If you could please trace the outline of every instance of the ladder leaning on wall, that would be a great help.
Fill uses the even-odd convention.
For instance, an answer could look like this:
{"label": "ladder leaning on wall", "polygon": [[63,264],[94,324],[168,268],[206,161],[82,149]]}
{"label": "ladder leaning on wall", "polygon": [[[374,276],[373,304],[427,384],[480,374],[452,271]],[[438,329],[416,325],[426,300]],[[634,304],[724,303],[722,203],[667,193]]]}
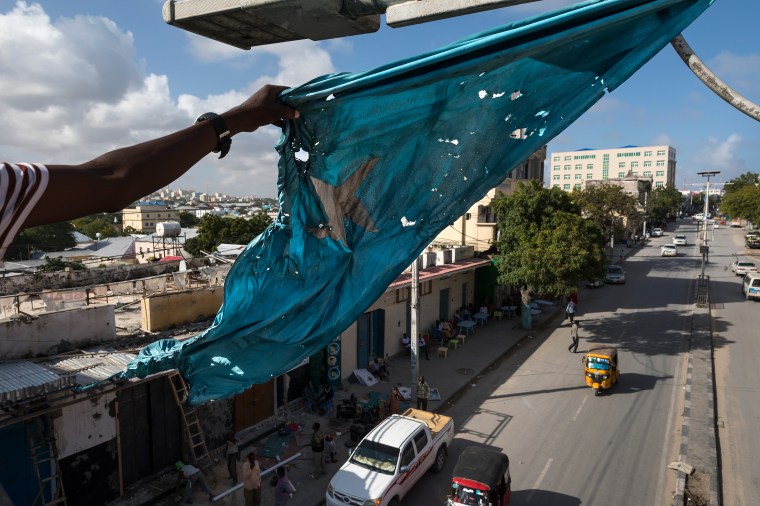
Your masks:
{"label": "ladder leaning on wall", "polygon": [[66,505],[66,500],[58,458],[58,451],[52,421],[49,417],[42,415],[26,421],[25,425],[30,457],[39,486],[38,492],[32,504],[36,506]]}
{"label": "ladder leaning on wall", "polygon": [[209,455],[204,435],[196,409],[189,406],[187,402],[188,392],[187,384],[181,375],[177,372],[169,377],[177,404],[181,411],[183,416],[183,423],[191,457],[194,464],[203,469],[210,467],[212,463],[211,459]]}

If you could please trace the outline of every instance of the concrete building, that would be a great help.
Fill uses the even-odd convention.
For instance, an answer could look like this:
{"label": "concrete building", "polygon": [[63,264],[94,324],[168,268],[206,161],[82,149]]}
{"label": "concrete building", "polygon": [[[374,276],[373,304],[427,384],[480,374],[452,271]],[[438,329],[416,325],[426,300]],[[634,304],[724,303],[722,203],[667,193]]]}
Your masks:
{"label": "concrete building", "polygon": [[498,232],[496,215],[490,205],[498,192],[508,195],[512,194],[516,188],[519,181],[534,179],[543,182],[544,168],[544,163],[546,156],[546,145],[535,152],[524,162],[512,170],[504,181],[496,187],[492,189],[469,209],[465,214],[446,228],[432,241],[430,249],[450,248],[456,246],[472,246],[476,252],[483,252],[489,250],[496,240]]}
{"label": "concrete building", "polygon": [[127,208],[122,211],[122,221],[124,229],[130,227],[135,230],[148,234],[155,232],[157,223],[164,222],[179,222],[180,218],[178,210],[170,208],[166,203],[157,201],[139,201],[134,208]]}
{"label": "concrete building", "polygon": [[549,174],[549,185],[568,191],[582,188],[585,181],[631,178],[651,178],[653,188],[668,186],[676,187],[676,149],[667,145],[657,146],[628,146],[612,149],[590,149],[586,148],[576,151],[552,153]]}

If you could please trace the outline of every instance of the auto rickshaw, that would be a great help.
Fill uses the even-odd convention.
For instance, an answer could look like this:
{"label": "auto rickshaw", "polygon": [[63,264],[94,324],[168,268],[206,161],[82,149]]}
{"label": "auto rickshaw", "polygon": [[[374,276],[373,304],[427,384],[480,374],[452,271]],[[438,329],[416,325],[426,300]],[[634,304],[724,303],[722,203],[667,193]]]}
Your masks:
{"label": "auto rickshaw", "polygon": [[585,371],[585,378],[586,384],[594,389],[595,395],[600,395],[603,390],[611,389],[619,379],[620,372],[618,368],[618,351],[617,347],[605,345],[592,346],[582,359]]}
{"label": "auto rickshaw", "polygon": [[451,492],[447,500],[447,506],[507,506],[511,499],[511,479],[509,471],[509,461],[508,456],[497,450],[475,446],[469,446],[461,453],[453,471],[451,488]]}

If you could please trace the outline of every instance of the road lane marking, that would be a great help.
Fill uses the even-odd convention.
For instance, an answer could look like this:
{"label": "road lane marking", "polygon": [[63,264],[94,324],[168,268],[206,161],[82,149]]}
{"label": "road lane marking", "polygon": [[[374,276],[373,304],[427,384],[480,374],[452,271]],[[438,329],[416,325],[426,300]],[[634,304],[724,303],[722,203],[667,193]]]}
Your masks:
{"label": "road lane marking", "polygon": [[585,396],[581,404],[578,408],[575,414],[572,419],[572,421],[577,421],[577,419],[581,412],[583,407],[587,401],[588,400],[588,396]]}
{"label": "road lane marking", "polygon": [[532,489],[525,502],[528,503],[532,500],[533,496],[540,485],[543,479],[547,473],[549,468],[553,461],[553,458],[549,458],[544,468],[533,485]]}

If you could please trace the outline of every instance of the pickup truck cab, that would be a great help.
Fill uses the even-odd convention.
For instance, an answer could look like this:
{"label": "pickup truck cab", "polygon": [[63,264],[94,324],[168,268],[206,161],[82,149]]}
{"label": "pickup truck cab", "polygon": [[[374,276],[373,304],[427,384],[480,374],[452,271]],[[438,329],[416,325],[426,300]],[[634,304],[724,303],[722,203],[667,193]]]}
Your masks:
{"label": "pickup truck cab", "polygon": [[326,506],[398,506],[403,498],[427,471],[439,472],[443,469],[448,450],[454,435],[454,424],[451,418],[443,415],[409,408],[401,415],[392,415],[381,422],[360,441],[345,464],[338,470],[329,483],[325,496]]}

